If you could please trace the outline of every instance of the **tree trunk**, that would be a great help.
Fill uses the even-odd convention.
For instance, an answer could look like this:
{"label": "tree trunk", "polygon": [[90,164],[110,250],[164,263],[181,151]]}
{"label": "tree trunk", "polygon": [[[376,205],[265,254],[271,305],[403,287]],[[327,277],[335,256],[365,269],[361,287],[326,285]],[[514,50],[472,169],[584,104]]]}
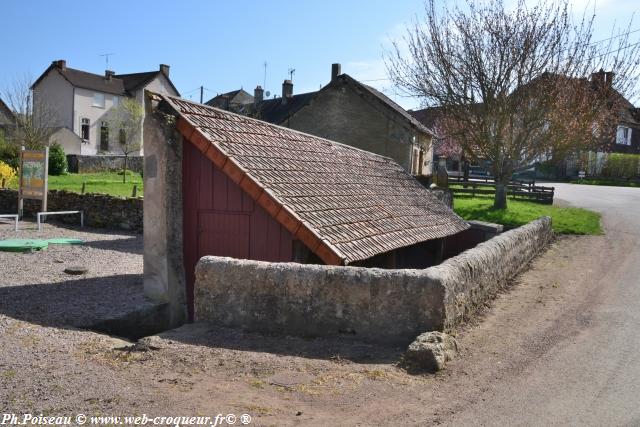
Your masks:
{"label": "tree trunk", "polygon": [[507,198],[508,184],[505,184],[496,180],[496,189],[494,201],[494,206],[493,204],[494,209],[507,209]]}
{"label": "tree trunk", "polygon": [[123,176],[123,183],[126,183],[126,179],[127,165],[127,155],[125,155],[124,158]]}

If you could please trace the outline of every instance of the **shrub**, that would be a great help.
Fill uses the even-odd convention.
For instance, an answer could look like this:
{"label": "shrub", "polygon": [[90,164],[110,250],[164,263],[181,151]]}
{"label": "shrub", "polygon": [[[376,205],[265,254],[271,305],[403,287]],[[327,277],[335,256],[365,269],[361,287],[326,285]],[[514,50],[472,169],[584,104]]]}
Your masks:
{"label": "shrub", "polygon": [[0,161],[12,167],[12,168],[17,169],[19,165],[19,158],[20,148],[16,145],[6,141],[7,140],[0,139]]}
{"label": "shrub", "polygon": [[4,162],[0,160],[0,184],[1,186],[3,179],[6,187],[11,183],[17,178],[16,169]]}
{"label": "shrub", "polygon": [[640,163],[640,155],[632,154],[612,153],[608,155],[602,170],[602,175],[606,177],[628,179],[637,177],[638,175]]}
{"label": "shrub", "polygon": [[67,160],[66,155],[63,148],[59,144],[55,143],[49,148],[49,175],[62,175],[66,173],[68,168]]}

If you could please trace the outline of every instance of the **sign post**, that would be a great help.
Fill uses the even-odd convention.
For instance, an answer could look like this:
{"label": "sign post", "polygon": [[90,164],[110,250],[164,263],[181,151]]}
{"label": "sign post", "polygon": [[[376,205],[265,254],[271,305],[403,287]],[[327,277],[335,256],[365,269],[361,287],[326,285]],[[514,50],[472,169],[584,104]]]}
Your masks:
{"label": "sign post", "polygon": [[18,201],[18,213],[21,219],[23,217],[24,199],[42,200],[42,211],[47,212],[48,174],[48,158],[49,154],[48,147],[43,150],[26,150],[23,146],[20,155],[20,169]]}

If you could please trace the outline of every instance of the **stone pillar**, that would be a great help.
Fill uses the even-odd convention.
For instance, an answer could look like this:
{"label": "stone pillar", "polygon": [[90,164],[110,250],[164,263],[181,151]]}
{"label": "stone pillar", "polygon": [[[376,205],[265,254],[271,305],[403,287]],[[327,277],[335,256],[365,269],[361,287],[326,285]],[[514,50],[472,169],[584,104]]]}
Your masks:
{"label": "stone pillar", "polygon": [[446,168],[446,156],[440,156],[439,158],[436,179],[436,183],[438,187],[444,188],[448,188],[448,174]]}
{"label": "stone pillar", "polygon": [[169,323],[172,327],[178,326],[186,321],[186,295],[183,259],[182,172],[182,138],[170,122],[172,116],[165,117],[154,111],[153,104],[157,104],[146,94],[145,105],[146,112],[144,120],[144,186],[145,190],[144,203],[144,295],[157,303],[168,303]]}

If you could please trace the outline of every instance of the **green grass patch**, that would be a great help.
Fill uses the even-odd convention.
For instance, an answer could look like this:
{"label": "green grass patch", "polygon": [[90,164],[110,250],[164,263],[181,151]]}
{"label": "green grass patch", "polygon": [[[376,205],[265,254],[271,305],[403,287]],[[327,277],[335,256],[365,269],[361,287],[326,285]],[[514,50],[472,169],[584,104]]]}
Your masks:
{"label": "green grass patch", "polygon": [[455,196],[454,201],[454,209],[456,213],[466,220],[476,220],[496,223],[513,227],[523,225],[542,216],[551,216],[554,232],[565,234],[601,234],[600,214],[581,208],[551,206],[523,201],[508,200],[507,209],[497,210],[493,208],[493,197],[478,197],[474,198],[461,196]]}
{"label": "green grass patch", "polygon": [[575,184],[592,185],[607,186],[630,187],[640,187],[640,181],[627,181],[611,179],[601,178],[591,178],[589,179],[580,179],[572,180],[569,182]]}
{"label": "green grass patch", "polygon": [[[48,181],[49,190],[64,190],[79,193],[81,192],[83,183],[86,183],[85,188],[85,193],[98,193],[107,194],[115,196],[128,197],[132,196],[133,186],[137,184],[137,196],[143,196],[143,180],[140,174],[129,171],[127,172],[126,183],[122,182],[123,176],[121,171],[118,172],[83,173],[79,174],[72,173],[58,176],[49,176]],[[17,188],[17,182],[11,186]]]}

